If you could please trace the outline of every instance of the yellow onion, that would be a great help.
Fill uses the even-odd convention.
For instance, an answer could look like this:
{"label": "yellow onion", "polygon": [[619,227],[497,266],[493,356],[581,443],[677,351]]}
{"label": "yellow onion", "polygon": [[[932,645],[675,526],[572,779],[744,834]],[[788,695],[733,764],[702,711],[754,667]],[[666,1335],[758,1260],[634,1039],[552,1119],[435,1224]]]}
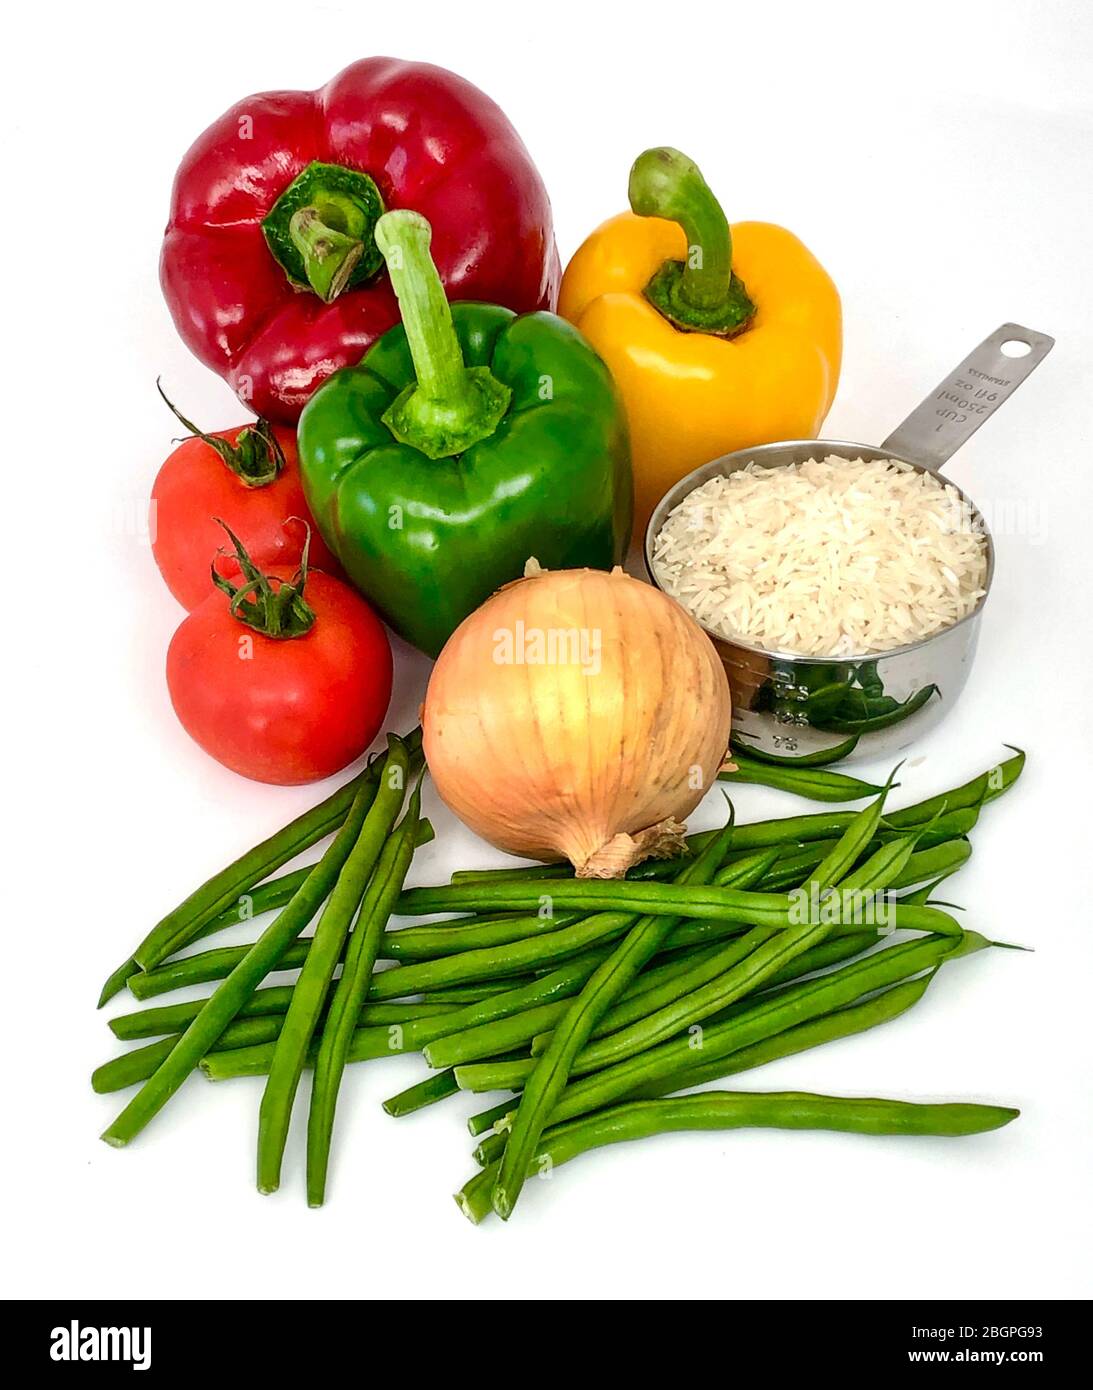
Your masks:
{"label": "yellow onion", "polygon": [[596,570],[542,571],[531,561],[526,578],[504,587],[459,626],[440,654],[431,677],[422,715],[424,749],[438,793],[457,816],[488,842],[508,852],[542,860],[569,859],[581,877],[616,877],[642,858],[675,852],[685,828],[682,823],[712,783],[728,747],[731,697],[723,667],[709,638],[675,601],[617,568],[610,573]]}

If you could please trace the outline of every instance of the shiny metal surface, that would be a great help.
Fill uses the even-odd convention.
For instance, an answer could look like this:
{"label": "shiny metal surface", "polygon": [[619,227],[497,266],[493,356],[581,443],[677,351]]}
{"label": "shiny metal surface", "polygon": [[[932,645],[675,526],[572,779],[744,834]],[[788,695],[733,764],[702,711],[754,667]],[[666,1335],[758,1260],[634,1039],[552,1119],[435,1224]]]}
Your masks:
{"label": "shiny metal surface", "polygon": [[[724,663],[732,691],[734,740],[769,755],[790,758],[829,749],[857,735],[853,757],[874,758],[897,752],[940,722],[962,692],[974,657],[983,609],[989,596],[995,561],[993,539],[975,503],[961,489],[987,539],[988,567],[984,595],[974,612],[957,624],[916,643],[881,653],[847,658],[820,658],[767,650],[708,633]],[[644,556],[651,582],[658,585],[653,560],[654,541],[671,510],[712,476],[727,475],[753,461],[763,467],[777,467],[830,455],[870,461],[894,458],[925,472],[935,472],[994,413],[1049,352],[1055,340],[1014,324],[1004,324],[979,345],[879,447],[838,440],[791,440],[737,451],[700,467],[676,484],[659,502],[646,530]],[[1002,352],[1002,343],[1026,344],[1028,352],[1019,358]]]}

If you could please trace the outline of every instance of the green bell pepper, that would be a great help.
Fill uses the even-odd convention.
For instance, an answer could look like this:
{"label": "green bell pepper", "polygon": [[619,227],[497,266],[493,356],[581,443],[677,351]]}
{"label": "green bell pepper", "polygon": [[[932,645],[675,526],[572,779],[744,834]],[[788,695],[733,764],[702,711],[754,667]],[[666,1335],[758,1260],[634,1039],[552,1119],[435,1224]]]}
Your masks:
{"label": "green bell pepper", "polygon": [[299,421],[299,454],[306,497],[322,534],[348,575],[400,636],[434,657],[458,624],[503,584],[520,577],[532,555],[547,569],[581,567],[608,568],[624,559],[632,523],[632,482],[624,408],[607,368],[575,328],[552,313],[537,312],[518,317],[501,306],[471,302],[449,305],[429,253],[431,228],[419,214],[400,209],[383,215],[375,229],[404,320],[375,343],[358,366],[338,371],[316,392]]}

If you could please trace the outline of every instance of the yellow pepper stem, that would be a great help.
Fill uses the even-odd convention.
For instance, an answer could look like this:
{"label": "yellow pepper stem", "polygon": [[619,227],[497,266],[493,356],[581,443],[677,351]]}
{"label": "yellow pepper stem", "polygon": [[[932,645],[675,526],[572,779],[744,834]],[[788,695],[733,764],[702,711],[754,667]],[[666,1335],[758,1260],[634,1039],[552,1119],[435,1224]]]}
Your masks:
{"label": "yellow pepper stem", "polygon": [[633,164],[629,181],[629,198],[634,214],[676,221],[684,231],[688,246],[686,262],[666,260],[645,288],[644,295],[654,306],[679,329],[729,337],[735,336],[748,326],[757,309],[732,269],[732,237],[726,216],[693,160],[672,147],[657,147],[644,151]]}

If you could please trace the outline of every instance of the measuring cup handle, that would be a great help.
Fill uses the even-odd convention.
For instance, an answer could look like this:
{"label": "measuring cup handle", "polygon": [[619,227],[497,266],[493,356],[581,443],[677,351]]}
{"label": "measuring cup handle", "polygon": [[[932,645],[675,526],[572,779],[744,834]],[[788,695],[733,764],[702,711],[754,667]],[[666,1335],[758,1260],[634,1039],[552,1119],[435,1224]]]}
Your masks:
{"label": "measuring cup handle", "polygon": [[[880,447],[936,472],[1007,399],[1055,346],[1053,337],[1010,323],[1004,324],[981,343],[885,440]],[[1002,346],[1010,343],[1025,346],[1029,350],[1020,356],[1003,353]]]}

